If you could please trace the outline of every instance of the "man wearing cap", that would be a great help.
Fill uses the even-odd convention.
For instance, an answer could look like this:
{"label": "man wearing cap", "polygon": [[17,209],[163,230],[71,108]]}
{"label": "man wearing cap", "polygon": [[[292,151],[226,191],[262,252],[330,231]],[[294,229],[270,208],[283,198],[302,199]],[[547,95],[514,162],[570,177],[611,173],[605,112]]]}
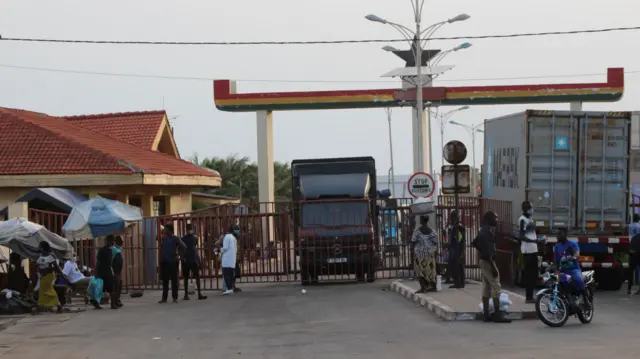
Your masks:
{"label": "man wearing cap", "polygon": [[168,224],[164,226],[164,234],[161,240],[161,264],[160,264],[162,284],[162,298],[159,303],[167,303],[169,281],[171,281],[173,303],[178,303],[178,248],[185,249],[185,246],[181,239],[174,235],[173,225]]}
{"label": "man wearing cap", "polygon": [[190,223],[186,225],[187,234],[181,239],[185,246],[184,256],[182,258],[182,270],[184,281],[184,300],[190,300],[188,293],[188,283],[190,275],[192,273],[196,281],[196,286],[198,294],[198,300],[203,300],[207,298],[206,296],[202,295],[201,291],[199,270],[200,268],[197,251],[197,244],[198,240],[194,233],[193,225]]}

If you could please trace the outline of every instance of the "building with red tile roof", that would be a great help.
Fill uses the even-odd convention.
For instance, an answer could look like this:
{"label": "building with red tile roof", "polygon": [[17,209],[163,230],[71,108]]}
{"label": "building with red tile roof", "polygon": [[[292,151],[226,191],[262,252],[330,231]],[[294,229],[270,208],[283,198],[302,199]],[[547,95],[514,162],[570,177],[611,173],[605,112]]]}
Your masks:
{"label": "building with red tile roof", "polygon": [[[56,187],[67,188],[88,196],[100,195],[141,206],[145,215],[187,212],[191,210],[191,193],[194,189],[206,187],[219,187],[221,182],[219,173],[180,159],[165,112],[158,111],[67,117],[55,117],[40,113],[0,107],[0,208],[33,188],[42,187]],[[162,211],[152,209],[163,207]]]}
{"label": "building with red tile roof", "polygon": [[180,157],[177,148],[165,110],[153,111],[131,112],[86,115],[67,116],[62,118],[70,121],[74,124],[118,139],[135,145],[141,147],[173,155],[178,158]]}

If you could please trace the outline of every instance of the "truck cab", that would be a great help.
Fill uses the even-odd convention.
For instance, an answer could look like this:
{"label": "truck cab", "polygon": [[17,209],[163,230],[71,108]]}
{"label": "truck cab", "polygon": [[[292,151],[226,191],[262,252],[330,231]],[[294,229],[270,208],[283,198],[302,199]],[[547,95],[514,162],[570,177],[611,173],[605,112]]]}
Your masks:
{"label": "truck cab", "polygon": [[375,281],[376,262],[377,256],[378,220],[375,196],[371,198],[370,194],[375,193],[375,164],[372,158],[358,158],[307,160],[297,160],[292,162],[293,197],[295,202],[294,211],[294,232],[299,255],[302,284],[318,282],[320,276],[327,276],[333,280],[350,279],[350,275],[354,275],[358,281]]}

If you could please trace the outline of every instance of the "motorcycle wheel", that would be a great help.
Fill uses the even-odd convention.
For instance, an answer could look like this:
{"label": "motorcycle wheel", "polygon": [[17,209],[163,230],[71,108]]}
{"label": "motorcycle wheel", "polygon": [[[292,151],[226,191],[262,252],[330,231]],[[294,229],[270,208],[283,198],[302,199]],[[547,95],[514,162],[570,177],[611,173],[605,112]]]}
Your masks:
{"label": "motorcycle wheel", "polygon": [[589,324],[592,321],[594,313],[594,307],[593,294],[591,294],[590,297],[591,305],[591,309],[588,311],[583,311],[581,310],[578,314],[577,312],[577,316],[581,323],[585,324]]}
{"label": "motorcycle wheel", "polygon": [[[538,296],[535,306],[538,317],[544,324],[550,327],[561,327],[568,321],[569,315],[569,307],[566,301],[560,298],[559,297],[556,303],[556,313],[551,313],[548,308],[553,301],[553,292],[549,291]],[[542,309],[542,303],[544,302],[548,303]],[[551,318],[547,317],[550,313],[553,317]]]}

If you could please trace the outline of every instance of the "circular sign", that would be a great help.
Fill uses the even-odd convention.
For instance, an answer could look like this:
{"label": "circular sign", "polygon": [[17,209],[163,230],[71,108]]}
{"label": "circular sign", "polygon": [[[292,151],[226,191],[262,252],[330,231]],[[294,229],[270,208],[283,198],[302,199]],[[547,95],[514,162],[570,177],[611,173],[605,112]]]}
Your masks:
{"label": "circular sign", "polygon": [[457,165],[461,163],[465,160],[467,155],[467,151],[466,147],[462,142],[455,140],[448,142],[444,147],[443,151],[444,159],[448,162],[454,165]]}
{"label": "circular sign", "polygon": [[410,178],[408,182],[408,188],[409,194],[415,198],[428,198],[432,196],[435,191],[435,183],[431,175],[427,173],[421,172],[415,172]]}

